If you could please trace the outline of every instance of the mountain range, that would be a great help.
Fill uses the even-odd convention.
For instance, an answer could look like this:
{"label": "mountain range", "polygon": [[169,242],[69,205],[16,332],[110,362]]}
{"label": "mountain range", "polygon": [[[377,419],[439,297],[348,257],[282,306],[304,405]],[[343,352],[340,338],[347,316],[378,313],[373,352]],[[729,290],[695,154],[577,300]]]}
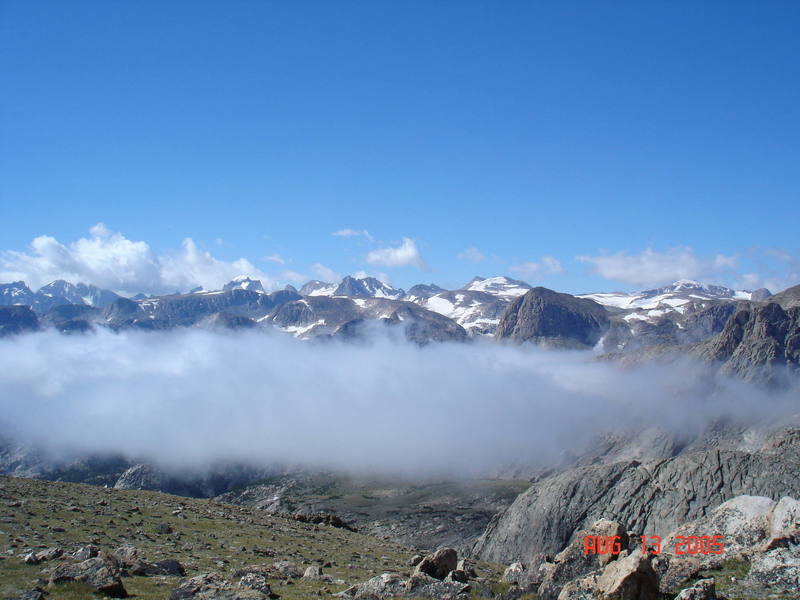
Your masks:
{"label": "mountain range", "polygon": [[773,381],[777,373],[771,367],[778,365],[796,369],[800,360],[798,328],[798,285],[773,296],[767,289],[744,291],[682,279],[668,286],[629,293],[567,294],[501,276],[486,278],[476,277],[458,290],[446,290],[434,284],[417,284],[406,292],[371,277],[345,277],[337,284],[312,280],[298,290],[293,287],[267,293],[259,281],[241,275],[217,290],[194,289],[190,293],[126,298],[91,285],[55,281],[34,292],[22,281],[0,285],[0,336],[51,327],[65,333],[90,331],[95,328],[158,330],[185,327],[273,329],[301,339],[360,339],[371,326],[394,328],[416,344],[486,338],[561,348],[591,350],[601,354],[623,356],[633,360],[681,351],[725,366],[725,371],[755,380]]}

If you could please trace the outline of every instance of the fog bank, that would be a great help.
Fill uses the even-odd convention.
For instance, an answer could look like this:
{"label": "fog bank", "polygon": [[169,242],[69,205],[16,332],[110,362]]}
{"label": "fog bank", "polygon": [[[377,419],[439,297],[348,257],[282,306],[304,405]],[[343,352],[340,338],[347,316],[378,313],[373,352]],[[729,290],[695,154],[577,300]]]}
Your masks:
{"label": "fog bank", "polygon": [[653,424],[691,435],[719,416],[753,419],[790,413],[797,390],[769,397],[757,389],[736,381],[713,382],[700,366],[687,362],[627,369],[595,359],[590,353],[556,351],[483,342],[468,344],[433,344],[423,348],[378,334],[367,344],[301,342],[277,333],[258,331],[222,333],[191,329],[144,333],[100,331],[90,335],[65,336],[49,331],[0,340],[0,431],[53,452],[119,452],[165,464],[199,466],[220,459],[262,464],[278,461],[324,467],[400,472],[474,474],[505,464],[553,458],[564,450],[577,448],[595,434],[607,429]]}

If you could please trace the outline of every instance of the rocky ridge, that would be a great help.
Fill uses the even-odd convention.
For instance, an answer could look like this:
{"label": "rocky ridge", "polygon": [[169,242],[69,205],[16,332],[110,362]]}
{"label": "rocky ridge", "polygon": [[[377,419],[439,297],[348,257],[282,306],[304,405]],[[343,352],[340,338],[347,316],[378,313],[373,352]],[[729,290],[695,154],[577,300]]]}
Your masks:
{"label": "rocky ridge", "polygon": [[687,452],[671,457],[640,462],[636,459],[574,468],[539,479],[509,507],[494,518],[473,548],[474,554],[482,559],[508,563],[524,559],[536,553],[555,554],[563,549],[575,533],[601,518],[622,522],[630,529],[643,534],[665,536],[680,524],[698,517],[729,499],[744,494],[767,496],[775,500],[785,495],[800,496],[800,428],[786,428],[771,434],[754,448],[744,443],[740,449],[714,448]]}

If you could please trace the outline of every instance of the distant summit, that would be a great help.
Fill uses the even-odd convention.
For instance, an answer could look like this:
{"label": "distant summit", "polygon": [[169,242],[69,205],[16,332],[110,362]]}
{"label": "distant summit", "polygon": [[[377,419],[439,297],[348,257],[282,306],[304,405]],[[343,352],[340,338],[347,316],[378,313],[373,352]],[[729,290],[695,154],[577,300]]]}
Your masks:
{"label": "distant summit", "polygon": [[351,276],[345,276],[339,284],[335,284],[316,280],[308,281],[300,290],[300,294],[306,296],[352,296],[378,298],[399,299],[405,296],[404,290],[394,288],[373,277],[358,278]]}
{"label": "distant summit", "polygon": [[512,279],[504,276],[500,276],[485,278],[476,276],[462,289],[472,291],[477,291],[484,292],[499,296],[515,297],[526,293],[532,286],[522,281]]}
{"label": "distant summit", "polygon": [[372,277],[356,278],[350,276],[346,276],[335,290],[332,295],[337,296],[364,296],[376,298],[385,298],[398,299],[406,295],[403,289],[396,289]]}
{"label": "distant summit", "polygon": [[250,291],[261,292],[263,293],[264,291],[261,281],[252,279],[248,276],[240,275],[235,278],[223,286],[223,290],[241,289]]}

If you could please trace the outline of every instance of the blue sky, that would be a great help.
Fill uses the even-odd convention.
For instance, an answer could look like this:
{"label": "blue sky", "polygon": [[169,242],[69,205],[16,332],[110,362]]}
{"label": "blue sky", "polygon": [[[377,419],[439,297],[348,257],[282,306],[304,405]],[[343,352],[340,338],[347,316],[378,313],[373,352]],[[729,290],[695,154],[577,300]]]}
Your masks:
{"label": "blue sky", "polygon": [[[192,278],[215,282],[242,267],[278,285],[327,272],[381,274],[400,287],[427,280],[455,288],[476,275],[506,274],[568,292],[639,288],[684,276],[733,285],[779,287],[800,282],[798,235],[800,195],[800,2],[472,2],[468,1],[182,2],[61,2],[0,0],[0,198],[4,224],[0,237],[0,279],[20,274],[38,282],[64,273],[121,289],[144,287],[152,291],[189,284]],[[369,235],[331,235],[344,229]]]}

